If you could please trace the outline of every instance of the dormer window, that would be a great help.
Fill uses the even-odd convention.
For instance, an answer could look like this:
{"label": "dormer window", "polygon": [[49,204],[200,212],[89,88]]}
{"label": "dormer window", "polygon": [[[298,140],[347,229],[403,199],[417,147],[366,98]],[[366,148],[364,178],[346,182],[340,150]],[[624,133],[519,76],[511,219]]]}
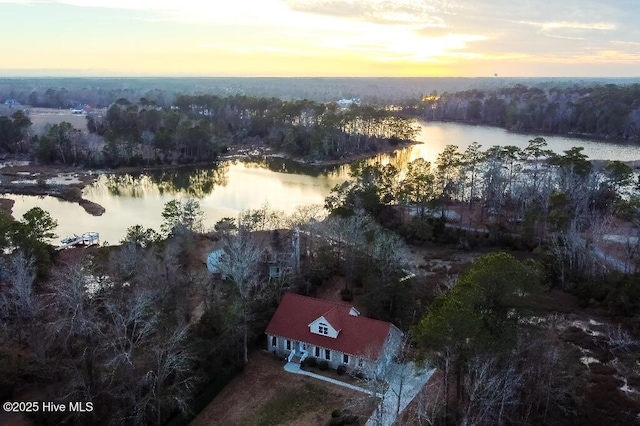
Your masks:
{"label": "dormer window", "polygon": [[341,331],[341,327],[337,329],[333,321],[322,316],[309,324],[309,331],[314,334],[323,336],[331,338],[337,338],[340,331]]}

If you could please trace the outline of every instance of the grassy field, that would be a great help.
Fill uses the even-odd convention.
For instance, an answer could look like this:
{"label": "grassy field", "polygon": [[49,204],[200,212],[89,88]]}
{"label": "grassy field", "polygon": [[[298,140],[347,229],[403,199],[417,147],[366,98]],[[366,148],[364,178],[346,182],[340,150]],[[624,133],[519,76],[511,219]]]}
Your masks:
{"label": "grassy field", "polygon": [[70,110],[64,110],[41,108],[35,108],[30,110],[29,117],[32,122],[32,129],[35,134],[40,135],[45,131],[47,125],[59,124],[65,121],[71,123],[73,127],[84,131],[88,131],[86,117],[85,115],[80,115],[72,114]]}
{"label": "grassy field", "polygon": [[260,352],[253,355],[243,373],[232,380],[204,410],[196,418],[190,426],[227,425],[256,426],[278,425],[305,426],[327,425],[330,420],[332,411],[338,409],[348,409],[360,417],[362,425],[375,409],[375,401],[369,396],[359,392],[308,377],[285,372],[284,363],[274,358],[271,354]]}

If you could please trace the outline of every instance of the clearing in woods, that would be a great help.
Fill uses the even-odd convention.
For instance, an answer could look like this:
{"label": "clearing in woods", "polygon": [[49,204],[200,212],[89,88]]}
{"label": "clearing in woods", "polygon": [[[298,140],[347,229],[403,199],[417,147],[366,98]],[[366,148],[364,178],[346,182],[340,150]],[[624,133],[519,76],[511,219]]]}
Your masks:
{"label": "clearing in woods", "polygon": [[29,110],[29,118],[32,123],[32,129],[34,133],[39,135],[43,133],[48,125],[59,124],[63,122],[68,122],[75,128],[88,133],[86,115],[82,114],[73,114],[70,110],[47,108],[34,108]]}

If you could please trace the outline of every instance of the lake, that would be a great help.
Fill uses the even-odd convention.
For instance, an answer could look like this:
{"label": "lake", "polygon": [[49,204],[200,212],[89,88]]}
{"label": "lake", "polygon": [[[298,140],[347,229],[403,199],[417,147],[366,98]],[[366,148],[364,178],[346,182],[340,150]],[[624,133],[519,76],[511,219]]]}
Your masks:
{"label": "lake", "polygon": [[[348,178],[348,166],[316,167],[296,164],[279,157],[256,161],[227,161],[215,169],[184,168],[178,170],[131,175],[102,175],[96,183],[84,188],[84,197],[105,207],[106,213],[99,217],[90,216],[78,205],[49,197],[7,195],[16,201],[13,210],[14,217],[19,218],[32,207],[38,206],[49,212],[58,222],[57,235],[64,236],[91,231],[99,232],[103,243],[117,244],[124,237],[127,227],[138,224],[159,230],[162,220],[161,213],[165,203],[176,198],[198,198],[206,215],[205,224],[210,228],[223,217],[236,217],[241,210],[260,208],[266,201],[274,208],[290,214],[299,205],[322,204],[332,187]],[[475,140],[485,148],[495,145],[513,145],[523,148],[537,135],[511,133],[498,128],[447,123],[421,123],[418,140],[424,143],[389,154],[381,154],[373,161],[390,162],[400,168],[416,158],[422,157],[433,163],[447,144],[457,145],[462,151]],[[600,141],[553,136],[545,136],[549,148],[558,153],[576,146],[582,146],[590,159],[629,160],[640,160],[640,147],[622,143],[605,143]]]}

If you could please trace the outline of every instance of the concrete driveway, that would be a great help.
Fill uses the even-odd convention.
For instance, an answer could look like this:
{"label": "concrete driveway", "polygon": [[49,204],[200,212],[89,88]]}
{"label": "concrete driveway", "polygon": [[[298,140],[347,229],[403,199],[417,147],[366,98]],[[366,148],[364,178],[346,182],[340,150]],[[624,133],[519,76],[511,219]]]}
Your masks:
{"label": "concrete driveway", "polygon": [[[424,387],[436,370],[428,367],[420,368],[411,362],[402,364],[394,363],[386,375],[388,379],[388,386],[384,394],[380,395],[381,401],[372,415],[366,422],[364,426],[392,426],[396,419],[397,413],[401,413]],[[299,363],[287,362],[284,367],[287,372],[304,375],[362,392],[374,396],[374,391],[320,375],[301,369]]]}
{"label": "concrete driveway", "polygon": [[423,388],[435,371],[435,369],[426,367],[420,368],[411,362],[401,364],[394,363],[393,368],[389,375],[388,387],[380,403],[372,415],[364,426],[390,426],[394,424],[398,413],[402,412]]}

